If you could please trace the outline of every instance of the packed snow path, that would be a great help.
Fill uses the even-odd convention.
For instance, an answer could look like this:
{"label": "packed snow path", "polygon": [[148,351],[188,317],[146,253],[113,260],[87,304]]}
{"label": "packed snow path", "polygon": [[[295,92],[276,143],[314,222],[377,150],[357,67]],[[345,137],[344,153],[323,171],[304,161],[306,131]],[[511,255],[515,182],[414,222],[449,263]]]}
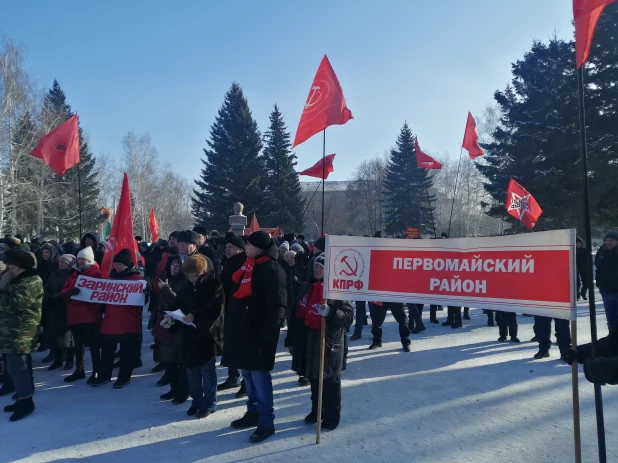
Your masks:
{"label": "packed snow path", "polygon": [[[339,428],[322,436],[322,445],[315,446],[315,426],[304,425],[303,419],[310,409],[309,387],[298,387],[296,375],[290,371],[290,357],[282,343],[286,333],[282,332],[274,377],[276,434],[260,445],[247,442],[252,430],[233,430],[228,424],[244,414],[244,399],[234,399],[235,389],[219,395],[218,411],[204,420],[186,417],[189,402],[178,406],[158,399],[169,388],[154,386],[162,373],[152,374],[151,334],[145,332],[142,357],[145,366],[135,371],[129,387],[114,391],[110,384],[95,389],[84,382],[64,384],[65,370],[48,371],[41,361],[43,354],[34,354],[36,393],[34,414],[16,423],[9,423],[7,413],[0,417],[0,461],[41,462],[255,462],[323,461],[376,462],[394,461],[499,463],[528,462],[573,462],[572,404],[570,367],[560,361],[557,345],[552,346],[550,359],[532,360],[538,345],[531,342],[533,319],[518,315],[520,344],[497,342],[498,329],[486,326],[487,318],[480,310],[470,309],[471,318],[462,330],[429,323],[427,309],[425,315],[426,332],[412,336],[412,353],[402,352],[396,325],[390,314],[385,323],[383,348],[375,351],[366,350],[371,340],[370,325],[365,327],[361,341],[351,342],[348,367],[343,373],[342,418]],[[584,462],[598,461],[593,389],[580,368],[581,419]],[[618,460],[618,440],[614,439],[618,423],[618,387],[603,387],[609,462]],[[587,302],[579,304],[579,342],[590,341]],[[603,307],[599,300],[598,324],[600,337],[608,334]],[[219,383],[225,378],[226,370],[218,367]],[[0,398],[1,406],[11,403],[9,396]],[[446,311],[437,313],[442,322],[446,317]]]}

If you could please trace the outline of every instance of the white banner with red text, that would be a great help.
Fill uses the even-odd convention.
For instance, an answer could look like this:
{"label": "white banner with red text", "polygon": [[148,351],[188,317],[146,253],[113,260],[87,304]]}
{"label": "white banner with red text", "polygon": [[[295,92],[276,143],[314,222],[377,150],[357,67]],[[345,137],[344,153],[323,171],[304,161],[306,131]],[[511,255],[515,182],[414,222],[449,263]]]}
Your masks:
{"label": "white banner with red text", "polygon": [[80,275],[77,280],[75,287],[80,289],[79,294],[71,296],[71,299],[87,302],[123,305],[143,306],[145,303],[145,296],[143,291],[146,286],[146,282],[142,280],[110,280],[98,279]]}
{"label": "white banner with red text", "polygon": [[326,256],[324,297],[329,299],[416,303],[445,305],[522,313],[574,320],[576,315],[575,230],[559,230],[493,237],[407,240],[353,237],[328,235],[326,239]]}

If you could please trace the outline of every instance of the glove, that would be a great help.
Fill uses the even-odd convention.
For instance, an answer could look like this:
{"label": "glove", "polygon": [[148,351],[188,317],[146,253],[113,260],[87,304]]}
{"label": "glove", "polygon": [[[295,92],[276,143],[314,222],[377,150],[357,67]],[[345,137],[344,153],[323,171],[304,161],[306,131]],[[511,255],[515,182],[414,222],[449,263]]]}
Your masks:
{"label": "glove", "polygon": [[319,313],[322,317],[327,317],[329,313],[330,309],[330,308],[328,305],[322,304],[320,305],[319,305],[317,309]]}
{"label": "glove", "polygon": [[80,293],[80,289],[76,287],[72,287],[74,288],[69,289],[68,293],[72,296]]}
{"label": "glove", "polygon": [[576,351],[572,349],[568,349],[567,354],[567,362],[570,366],[571,365],[575,362],[577,362],[577,355]]}

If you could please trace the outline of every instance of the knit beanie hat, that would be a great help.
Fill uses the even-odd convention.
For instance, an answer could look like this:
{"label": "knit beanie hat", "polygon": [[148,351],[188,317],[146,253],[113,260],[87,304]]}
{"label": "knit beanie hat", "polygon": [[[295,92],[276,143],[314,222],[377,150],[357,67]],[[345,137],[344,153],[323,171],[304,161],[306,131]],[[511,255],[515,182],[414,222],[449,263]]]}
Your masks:
{"label": "knit beanie hat", "polygon": [[304,253],[304,249],[303,248],[300,244],[296,243],[290,247],[290,250],[295,252],[298,253]]}
{"label": "knit beanie hat", "polygon": [[233,237],[229,237],[226,241],[226,244],[231,244],[239,248],[244,249],[245,249],[245,241],[239,236],[231,236]]}
{"label": "knit beanie hat", "polygon": [[285,249],[286,251],[286,252],[290,250],[290,246],[288,242],[286,241],[285,241],[280,245],[279,249]]}
{"label": "knit beanie hat", "polygon": [[258,231],[251,234],[248,239],[248,243],[259,249],[263,250],[267,250],[272,244],[272,240],[269,234],[263,231]]}
{"label": "knit beanie hat", "polygon": [[296,252],[292,251],[287,251],[289,252],[285,253],[284,258],[285,262],[289,263],[289,260],[295,257],[296,256]]}
{"label": "knit beanie hat", "polygon": [[182,270],[185,275],[205,273],[208,268],[208,264],[206,258],[202,255],[198,253],[191,256],[187,258],[184,262],[182,266]]}
{"label": "knit beanie hat", "polygon": [[10,264],[26,270],[36,269],[37,265],[37,261],[35,256],[31,253],[20,249],[12,249],[5,254],[4,261],[6,265]]}
{"label": "knit beanie hat", "polygon": [[86,260],[90,263],[94,263],[94,253],[91,247],[89,246],[88,246],[83,249],[79,251],[77,255],[77,259],[82,258]]}
{"label": "knit beanie hat", "polygon": [[324,267],[325,263],[325,257],[324,253],[320,253],[314,260],[314,266],[317,265]]}
{"label": "knit beanie hat", "polygon": [[322,236],[315,241],[314,246],[315,247],[320,251],[322,252],[325,251],[325,238],[326,237]]}
{"label": "knit beanie hat", "polygon": [[618,241],[618,232],[613,230],[611,230],[607,232],[604,238],[605,239],[613,239],[617,241]]}
{"label": "knit beanie hat", "polygon": [[125,248],[121,250],[114,256],[113,261],[114,263],[118,263],[123,264],[128,267],[133,267],[134,265],[131,254],[131,251]]}
{"label": "knit beanie hat", "polygon": [[74,265],[74,264],[76,260],[75,256],[71,254],[62,254],[58,259],[59,262],[64,262],[68,265],[70,266]]}

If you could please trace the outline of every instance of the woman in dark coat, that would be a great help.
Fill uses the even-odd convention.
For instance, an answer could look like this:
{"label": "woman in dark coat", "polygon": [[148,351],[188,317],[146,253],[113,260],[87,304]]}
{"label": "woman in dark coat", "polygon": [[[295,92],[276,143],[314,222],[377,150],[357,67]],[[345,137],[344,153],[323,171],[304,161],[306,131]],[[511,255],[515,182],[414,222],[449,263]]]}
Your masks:
{"label": "woman in dark coat", "polygon": [[44,324],[44,333],[54,359],[53,363],[49,366],[48,370],[54,370],[62,367],[64,361],[66,361],[64,368],[66,370],[72,369],[74,365],[73,361],[74,355],[73,349],[74,345],[72,334],[67,324],[67,316],[66,301],[61,296],[61,292],[68,278],[72,272],[72,267],[75,263],[75,257],[71,254],[64,254],[58,258],[58,269],[51,273],[44,285],[43,312],[47,314]]}
{"label": "woman in dark coat", "polygon": [[200,419],[208,416],[216,411],[216,394],[217,390],[216,357],[222,353],[224,334],[224,309],[225,299],[223,286],[220,279],[214,276],[215,270],[211,260],[198,253],[185,259],[182,270],[187,280],[191,283],[191,287],[181,290],[178,295],[179,306],[186,314],[183,320],[194,325],[182,324],[182,355],[187,368],[190,394],[193,400],[191,407],[187,410],[187,415]]}
{"label": "woman in dark coat", "polygon": [[156,357],[165,367],[165,377],[169,380],[170,391],[160,396],[162,400],[172,400],[174,404],[182,404],[187,400],[189,393],[189,388],[186,370],[183,365],[182,356],[182,331],[181,322],[177,321],[166,315],[164,311],[174,311],[183,307],[178,307],[177,294],[192,289],[192,285],[184,276],[182,270],[183,258],[179,255],[173,255],[168,259],[165,271],[167,279],[158,281],[160,308],[156,324],[151,330],[156,340]]}
{"label": "woman in dark coat", "polygon": [[287,344],[292,348],[292,369],[302,376],[309,378],[311,385],[311,396],[312,404],[311,413],[304,419],[307,424],[317,423],[317,407],[321,328],[322,318],[326,321],[325,342],[325,358],[324,365],[322,430],[333,430],[339,425],[341,408],[341,374],[344,357],[344,344],[345,328],[353,322],[353,310],[349,302],[334,300],[323,301],[324,254],[321,254],[314,259],[313,268],[313,280],[305,284],[299,294],[299,301],[290,324]]}
{"label": "woman in dark coat", "polygon": [[[57,261],[59,253],[57,248],[50,243],[43,243],[36,251],[35,255],[37,259],[37,268],[36,270],[44,285],[47,281],[52,273],[58,269],[58,263]],[[45,333],[45,328],[49,323],[49,314],[44,304],[42,316],[42,324],[43,330],[39,338],[39,346],[38,351],[41,352],[51,347],[50,341],[46,332]],[[42,359],[43,362],[48,362],[55,360],[54,353],[50,351],[49,355]]]}

